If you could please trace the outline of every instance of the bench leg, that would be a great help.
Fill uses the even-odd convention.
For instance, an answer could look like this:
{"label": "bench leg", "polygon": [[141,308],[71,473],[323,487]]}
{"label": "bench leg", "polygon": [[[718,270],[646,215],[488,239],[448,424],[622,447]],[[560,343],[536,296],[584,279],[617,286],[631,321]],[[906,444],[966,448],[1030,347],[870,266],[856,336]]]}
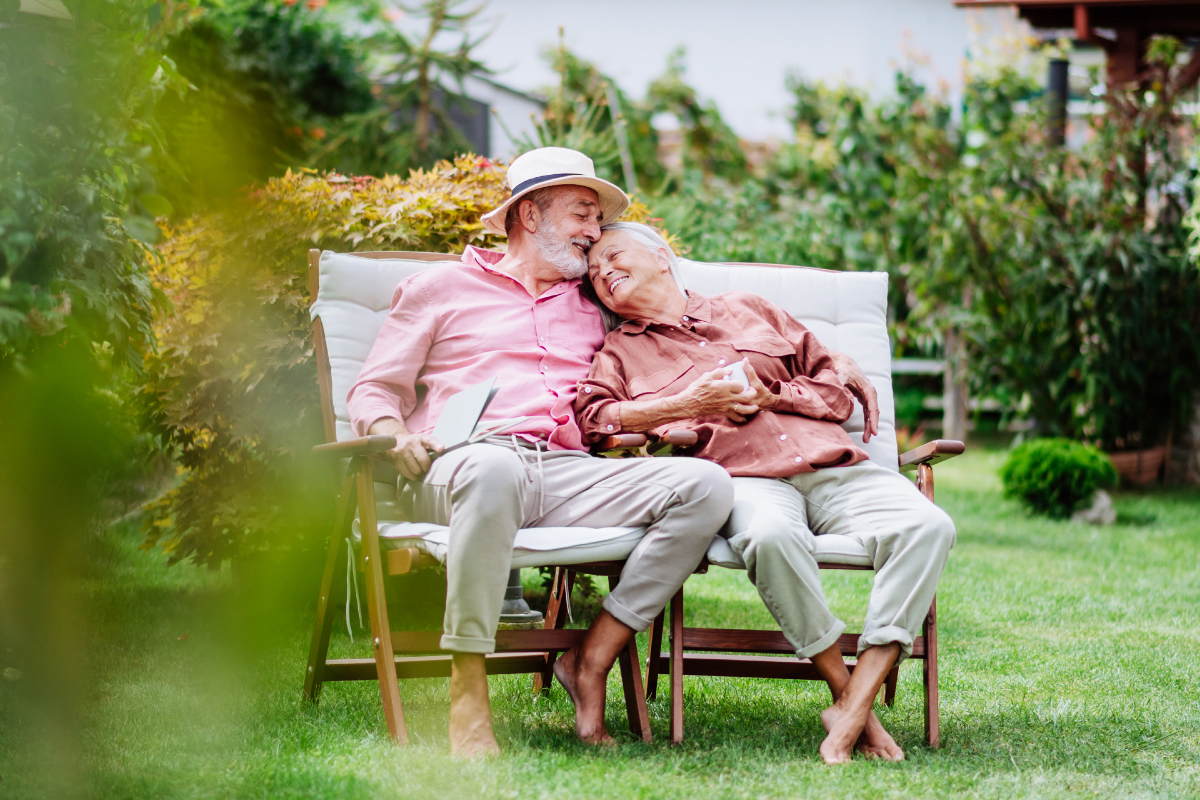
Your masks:
{"label": "bench leg", "polygon": [[[618,658],[629,725],[632,733],[646,743],[650,743],[652,739],[648,712],[640,668],[640,661],[635,636],[631,636],[625,648],[619,653]],[[618,581],[618,576],[610,576],[608,580],[610,591],[616,588]]]}
{"label": "bench leg", "polygon": [[670,622],[671,626],[669,635],[671,692],[670,707],[670,731],[671,741],[676,744],[682,743],[684,735],[683,698],[683,588],[681,587],[672,599],[670,606]]}
{"label": "bench leg", "polygon": [[351,556],[348,552],[343,539],[349,536],[356,496],[356,477],[352,471],[347,477],[337,501],[335,520],[323,573],[303,689],[304,700],[317,703],[321,689],[335,609],[341,599],[340,583],[335,579],[345,571],[345,559]]}
{"label": "bench leg", "polygon": [[884,687],[884,704],[889,707],[895,706],[894,705],[898,681],[898,666],[893,666],[886,677]]}
{"label": "bench leg", "polygon": [[375,512],[373,476],[370,463],[365,459],[356,459],[359,505],[363,544],[367,602],[370,621],[372,644],[388,733],[397,744],[407,745],[408,739],[400,693],[390,627],[387,612],[384,579]]}
{"label": "bench leg", "polygon": [[660,659],[666,611],[664,610],[654,619],[648,632],[649,637],[647,664],[646,691],[648,701],[656,699],[658,682],[660,671]]}
{"label": "bench leg", "polygon": [[[564,628],[566,620],[564,597],[564,592],[568,590],[568,570],[563,567],[555,567],[550,590],[550,595],[544,620],[544,629],[555,630]],[[553,666],[556,656],[552,652],[546,654],[546,666],[541,672],[533,674],[532,687],[534,695],[547,695],[553,683]]]}
{"label": "bench leg", "polygon": [[936,596],[926,618],[923,631],[926,645],[926,657],[923,663],[923,677],[925,701],[925,732],[927,744],[933,748],[940,748],[938,677],[938,660],[936,610]]}

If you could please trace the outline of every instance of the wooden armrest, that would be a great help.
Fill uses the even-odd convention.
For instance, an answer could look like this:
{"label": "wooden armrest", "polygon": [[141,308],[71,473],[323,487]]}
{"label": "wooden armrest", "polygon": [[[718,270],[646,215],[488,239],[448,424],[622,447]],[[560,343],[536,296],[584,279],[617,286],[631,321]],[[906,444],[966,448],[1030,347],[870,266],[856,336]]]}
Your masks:
{"label": "wooden armrest", "polygon": [[396,437],[388,435],[371,435],[354,439],[324,444],[315,446],[311,451],[316,455],[340,458],[350,458],[370,455],[391,450],[396,446]]}
{"label": "wooden armrest", "polygon": [[597,450],[601,452],[620,449],[634,449],[647,445],[648,439],[645,435],[636,433],[625,433],[608,436],[598,442],[597,446]]}
{"label": "wooden armrest", "polygon": [[[601,452],[622,449],[635,449],[647,445],[651,440],[647,435],[636,433],[623,433],[606,437],[599,442],[596,449]],[[670,445],[678,447],[686,447],[695,445],[698,440],[698,436],[694,431],[674,430],[667,432],[665,436],[654,439],[655,444],[662,445]]]}
{"label": "wooden armrest", "polygon": [[925,463],[932,465],[961,454],[965,451],[965,444],[961,441],[937,439],[920,446],[899,456],[899,465],[902,472],[914,471],[919,464]]}
{"label": "wooden armrest", "polygon": [[670,430],[658,441],[678,447],[687,447],[694,446],[698,441],[698,435],[695,431],[679,430]]}

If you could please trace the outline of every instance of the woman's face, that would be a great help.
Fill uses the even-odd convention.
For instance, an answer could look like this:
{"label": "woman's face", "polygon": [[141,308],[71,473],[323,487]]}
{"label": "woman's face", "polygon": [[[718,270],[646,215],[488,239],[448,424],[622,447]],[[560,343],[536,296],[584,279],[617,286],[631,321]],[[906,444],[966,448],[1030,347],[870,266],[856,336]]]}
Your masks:
{"label": "woman's face", "polygon": [[588,276],[600,300],[609,308],[623,317],[636,318],[644,315],[637,312],[655,307],[663,293],[679,293],[665,255],[648,248],[625,231],[611,230],[604,232],[599,240],[590,248],[588,256]]}

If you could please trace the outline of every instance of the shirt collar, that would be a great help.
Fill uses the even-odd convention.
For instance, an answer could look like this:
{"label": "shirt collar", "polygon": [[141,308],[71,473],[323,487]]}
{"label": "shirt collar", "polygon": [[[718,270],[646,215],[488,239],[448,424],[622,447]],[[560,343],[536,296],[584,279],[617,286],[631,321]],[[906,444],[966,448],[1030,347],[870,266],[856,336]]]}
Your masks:
{"label": "shirt collar", "polygon": [[[466,246],[461,258],[462,262],[469,266],[475,266],[491,274],[505,278],[519,286],[521,285],[514,277],[503,271],[495,269],[495,265],[503,259],[505,254],[499,251],[471,246]],[[580,285],[581,279],[561,280],[537,298],[538,300],[553,297]]]}
{"label": "shirt collar", "polygon": [[[688,317],[690,321],[711,322],[711,305],[708,298],[695,292],[687,291],[688,299],[683,316]],[[651,323],[644,320],[632,320],[623,323],[619,330],[625,333],[633,335],[643,333]]]}

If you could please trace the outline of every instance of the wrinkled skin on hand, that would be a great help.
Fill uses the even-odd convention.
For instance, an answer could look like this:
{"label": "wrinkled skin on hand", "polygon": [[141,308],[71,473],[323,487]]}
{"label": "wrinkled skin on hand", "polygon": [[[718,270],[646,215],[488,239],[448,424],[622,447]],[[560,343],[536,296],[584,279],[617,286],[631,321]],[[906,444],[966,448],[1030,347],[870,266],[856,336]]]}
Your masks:
{"label": "wrinkled skin on hand", "polygon": [[876,390],[854,359],[847,355],[838,351],[831,351],[830,355],[837,376],[862,406],[864,411],[864,423],[863,442],[868,444],[872,436],[878,435],[879,408]]}

